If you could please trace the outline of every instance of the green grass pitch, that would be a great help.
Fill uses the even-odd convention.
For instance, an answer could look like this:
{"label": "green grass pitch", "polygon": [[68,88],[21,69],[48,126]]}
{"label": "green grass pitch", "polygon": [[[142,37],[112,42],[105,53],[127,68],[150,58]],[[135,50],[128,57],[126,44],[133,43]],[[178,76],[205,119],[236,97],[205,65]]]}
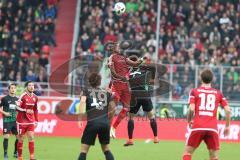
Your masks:
{"label": "green grass pitch", "polygon": [[[181,157],[184,145],[184,142],[170,141],[162,141],[158,144],[149,143],[145,143],[145,141],[135,141],[135,145],[131,147],[123,147],[124,140],[111,140],[111,149],[114,155],[116,160],[181,160]],[[36,145],[35,149],[36,155],[37,160],[77,160],[80,148],[80,138],[67,138],[45,137],[36,137]],[[222,143],[221,146],[220,156],[220,160],[239,160],[240,152],[240,143]],[[97,140],[96,146],[91,148],[87,158],[89,160],[105,160]],[[203,143],[200,147],[196,152],[192,160],[208,160],[208,154],[205,146]],[[13,150],[14,136],[9,141],[9,160],[15,160],[12,157]],[[24,144],[24,160],[28,160],[28,146],[26,142]],[[2,144],[0,144],[0,159],[3,159],[3,151]],[[0,142],[2,143],[2,137]]]}

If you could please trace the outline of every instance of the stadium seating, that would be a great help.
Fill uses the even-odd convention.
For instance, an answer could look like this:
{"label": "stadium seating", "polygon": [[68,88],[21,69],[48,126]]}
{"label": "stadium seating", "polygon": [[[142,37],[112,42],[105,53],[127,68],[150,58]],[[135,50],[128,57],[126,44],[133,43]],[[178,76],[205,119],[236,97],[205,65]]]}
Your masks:
{"label": "stadium seating", "polygon": [[[216,77],[218,77],[215,84],[220,87],[220,73],[224,73],[223,82],[224,82],[223,89],[226,96],[236,99],[232,93],[240,91],[239,82],[240,68],[231,69],[229,66],[240,67],[240,33],[239,20],[240,4],[238,0],[229,1],[219,0],[221,1],[186,0],[182,2],[175,0],[168,1],[162,0],[161,14],[160,39],[159,49],[157,62],[165,64],[174,64],[173,70],[174,76],[172,99],[186,99],[189,91],[195,84],[196,74],[196,65],[207,65],[214,68]],[[156,39],[155,35],[156,29],[157,1],[139,0],[131,0],[126,3],[127,13],[121,17],[117,16],[112,12],[113,0],[104,0],[100,1],[88,0],[83,0],[81,11],[79,40],[76,49],[76,55],[79,55],[89,61],[102,59],[107,56],[103,49],[104,44],[109,40],[114,41],[126,39],[134,40],[140,42],[145,42],[140,47],[143,51],[145,56],[151,58],[155,51]],[[163,78],[169,80],[170,73]],[[218,66],[224,66],[223,70]]]}
{"label": "stadium seating", "polygon": [[6,81],[21,81],[32,80],[40,82],[47,82],[47,71],[48,57],[50,53],[50,48],[56,45],[54,32],[55,30],[55,21],[57,17],[57,0],[44,0],[40,1],[24,0],[10,0],[6,1],[0,1],[0,50],[1,80]]}

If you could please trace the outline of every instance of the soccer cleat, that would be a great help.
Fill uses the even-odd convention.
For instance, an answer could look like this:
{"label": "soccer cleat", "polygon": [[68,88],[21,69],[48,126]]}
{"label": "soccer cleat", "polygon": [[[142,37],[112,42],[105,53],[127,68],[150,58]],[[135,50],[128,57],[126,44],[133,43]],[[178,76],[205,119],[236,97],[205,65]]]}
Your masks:
{"label": "soccer cleat", "polygon": [[4,155],[4,160],[8,160],[8,155]]}
{"label": "soccer cleat", "polygon": [[23,157],[18,157],[18,160],[23,160]]}
{"label": "soccer cleat", "polygon": [[124,145],[124,147],[126,147],[134,145],[133,140],[128,140]]}
{"label": "soccer cleat", "polygon": [[154,141],[152,141],[156,144],[160,142],[159,141],[158,137],[154,137]]}
{"label": "soccer cleat", "polygon": [[116,137],[115,128],[113,127],[111,127],[110,132],[110,137],[115,139]]}
{"label": "soccer cleat", "polygon": [[18,153],[16,151],[13,156],[14,158],[18,158]]}
{"label": "soccer cleat", "polygon": [[30,160],[36,160],[34,157],[34,155],[30,155]]}

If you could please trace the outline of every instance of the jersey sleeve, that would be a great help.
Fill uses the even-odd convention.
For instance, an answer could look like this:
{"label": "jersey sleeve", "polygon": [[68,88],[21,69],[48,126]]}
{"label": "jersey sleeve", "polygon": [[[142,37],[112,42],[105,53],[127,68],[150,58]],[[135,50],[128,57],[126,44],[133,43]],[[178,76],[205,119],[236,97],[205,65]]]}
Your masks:
{"label": "jersey sleeve", "polygon": [[114,65],[114,57],[115,56],[111,55],[108,60],[108,66],[111,67]]}
{"label": "jersey sleeve", "polygon": [[38,99],[36,97],[36,100],[34,108],[34,113],[35,121],[39,122],[38,121],[38,109],[37,102],[38,104]]}
{"label": "jersey sleeve", "polygon": [[196,97],[195,96],[195,90],[193,88],[190,92],[188,102],[190,104],[195,104]]}
{"label": "jersey sleeve", "polygon": [[220,98],[220,104],[223,108],[228,105],[228,101],[227,100],[221,92],[219,92]]}
{"label": "jersey sleeve", "polygon": [[23,103],[24,99],[24,95],[26,94],[22,94],[17,101],[18,103],[18,107],[22,108]]}

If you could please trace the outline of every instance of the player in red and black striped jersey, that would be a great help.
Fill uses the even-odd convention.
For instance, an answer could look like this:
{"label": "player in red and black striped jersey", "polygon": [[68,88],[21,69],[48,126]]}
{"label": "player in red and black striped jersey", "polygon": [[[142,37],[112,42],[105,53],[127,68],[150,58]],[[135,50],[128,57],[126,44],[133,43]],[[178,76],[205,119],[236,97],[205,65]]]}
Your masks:
{"label": "player in red and black striped jersey", "polygon": [[190,135],[187,139],[187,141],[183,157],[183,160],[191,160],[192,155],[197,147],[200,145],[201,141],[205,142],[209,150],[210,160],[218,160],[219,140],[217,125],[217,111],[219,104],[224,108],[226,117],[226,126],[224,132],[225,136],[229,134],[230,118],[231,117],[230,112],[230,108],[226,99],[220,91],[211,87],[211,83],[213,78],[213,74],[211,70],[205,69],[201,74],[202,85],[198,88],[193,89],[190,93],[189,99],[189,103],[188,122],[191,129]]}

